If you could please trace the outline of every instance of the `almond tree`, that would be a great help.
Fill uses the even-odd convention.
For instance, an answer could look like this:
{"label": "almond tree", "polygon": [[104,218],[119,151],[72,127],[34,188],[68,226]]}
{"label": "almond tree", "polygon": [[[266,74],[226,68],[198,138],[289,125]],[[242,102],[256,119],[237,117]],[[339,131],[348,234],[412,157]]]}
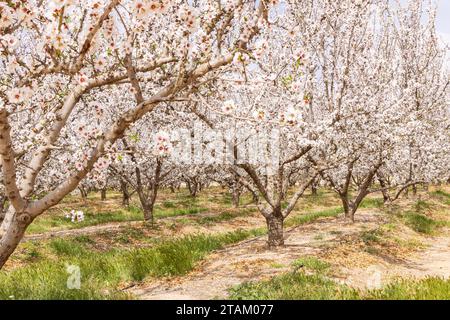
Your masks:
{"label": "almond tree", "polygon": [[[294,30],[302,30],[298,35],[298,41],[304,44],[304,50],[308,52],[313,76],[311,83],[313,113],[316,120],[329,121],[329,125],[320,135],[324,143],[313,153],[308,155],[309,162],[317,166],[327,166],[327,170],[321,171],[320,175],[341,198],[346,217],[353,221],[356,211],[364,198],[371,193],[397,187],[401,189],[430,179],[432,162],[445,170],[445,166],[428,158],[420,168],[414,164],[415,174],[401,180],[400,173],[418,159],[419,154],[440,154],[438,145],[442,145],[442,137],[448,137],[448,131],[439,124],[446,114],[444,96],[449,81],[442,75],[445,52],[440,48],[434,27],[435,13],[432,9],[428,11],[426,23],[422,19],[429,8],[420,0],[410,1],[406,7],[375,0],[347,1],[336,2],[325,0],[305,2],[290,12],[296,22]],[[384,186],[372,187],[377,178]],[[430,130],[430,123],[435,123],[435,130]],[[395,185],[388,185],[387,181],[394,181]],[[418,150],[431,147],[432,151]]]}
{"label": "almond tree", "polygon": [[[271,5],[265,1],[197,1],[191,6],[179,0],[163,1],[92,0],[83,2],[46,0],[16,1],[0,1],[1,58],[0,123],[0,150],[5,191],[10,204],[0,228],[0,268],[4,265],[34,219],[56,204],[78,186],[79,182],[98,166],[99,172],[107,161],[107,154],[117,140],[121,138],[134,123],[155,109],[159,104],[177,99],[177,96],[191,92],[192,88],[201,86],[206,75],[217,72],[232,62],[236,52],[247,50],[247,43],[267,27],[267,11]],[[61,157],[73,166],[67,166],[64,175],[45,195],[35,197],[36,185],[47,178]],[[99,104],[90,97],[99,95],[108,100],[112,117],[99,119],[91,124],[92,104]],[[68,126],[78,120],[86,122],[81,134],[71,136],[75,131]],[[123,99],[131,101],[126,108],[114,109],[115,102]]]}
{"label": "almond tree", "polygon": [[174,169],[169,157],[171,146],[170,137],[162,131],[158,132],[154,132],[149,128],[149,124],[156,127],[152,122],[153,118],[146,116],[143,120],[138,122],[134,127],[135,131],[128,136],[121,139],[118,148],[117,154],[109,166],[110,171],[118,178],[125,181],[131,189],[133,193],[137,194],[142,209],[144,214],[144,221],[154,223],[154,207],[159,189]]}
{"label": "almond tree", "polygon": [[[316,142],[309,138],[315,131],[305,120],[308,114],[304,97],[292,94],[291,88],[284,88],[273,84],[275,80],[266,80],[252,79],[250,72],[246,78],[232,79],[225,77],[217,80],[224,96],[211,93],[201,92],[192,111],[210,128],[218,135],[215,140],[224,142],[208,148],[209,152],[207,156],[214,154],[218,166],[233,173],[241,184],[253,194],[257,207],[266,220],[268,228],[268,243],[271,248],[284,245],[283,226],[285,220],[293,210],[297,202],[316,177],[319,169],[312,170],[305,156]],[[293,195],[288,195],[290,179],[295,171],[299,184]],[[275,103],[282,99],[287,99],[284,104]],[[240,67],[240,59],[236,64]],[[294,67],[297,60],[293,59]]]}

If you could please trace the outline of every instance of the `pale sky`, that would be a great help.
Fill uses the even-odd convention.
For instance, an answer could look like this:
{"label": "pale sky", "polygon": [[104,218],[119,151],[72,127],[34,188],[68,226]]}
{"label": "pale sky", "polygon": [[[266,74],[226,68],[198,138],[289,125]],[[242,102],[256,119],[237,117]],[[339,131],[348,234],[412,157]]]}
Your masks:
{"label": "pale sky", "polygon": [[438,5],[439,5],[437,21],[437,29],[439,33],[443,36],[448,44],[450,44],[450,0],[439,0]]}
{"label": "pale sky", "polygon": [[439,5],[438,26],[441,32],[450,34],[450,0],[440,0],[438,5]]}

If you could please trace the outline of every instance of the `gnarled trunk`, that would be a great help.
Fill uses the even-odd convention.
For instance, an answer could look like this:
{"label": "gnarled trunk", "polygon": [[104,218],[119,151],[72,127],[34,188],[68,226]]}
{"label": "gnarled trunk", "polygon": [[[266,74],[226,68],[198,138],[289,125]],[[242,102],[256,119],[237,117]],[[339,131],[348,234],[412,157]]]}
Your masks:
{"label": "gnarled trunk", "polygon": [[417,185],[414,184],[412,187],[414,197],[415,196],[417,195]]}
{"label": "gnarled trunk", "polygon": [[151,189],[151,193],[148,199],[145,199],[142,203],[144,214],[144,219],[146,222],[150,222],[153,226],[154,220],[154,205],[156,201],[159,186],[158,184],[154,184]]}
{"label": "gnarled trunk", "polygon": [[106,188],[105,188],[101,190],[101,201],[106,201],[107,196],[107,192]]}
{"label": "gnarled trunk", "polygon": [[7,197],[3,196],[0,196],[0,224],[1,224],[5,217],[6,214],[5,205],[6,207]]}
{"label": "gnarled trunk", "polygon": [[344,216],[346,220],[353,222],[355,222],[355,214],[357,210],[357,205],[356,205],[349,200],[346,195],[340,195],[344,211]]}
{"label": "gnarled trunk", "polygon": [[357,208],[353,205],[351,203],[347,209],[348,210],[344,210],[345,215],[345,219],[346,219],[352,222],[355,222],[355,215]]}
{"label": "gnarled trunk", "polygon": [[153,226],[154,220],[154,216],[153,212],[154,204],[150,202],[148,203],[143,204],[144,220],[144,221],[152,224]]}
{"label": "gnarled trunk", "polygon": [[5,218],[6,214],[6,212],[3,207],[1,208],[0,209],[0,225],[1,225]]}
{"label": "gnarled trunk", "polygon": [[28,226],[32,221],[29,217],[29,215],[25,215],[21,217],[18,217],[14,209],[11,206],[6,213],[3,221],[0,227],[0,269],[1,269],[15,250],[19,244],[23,237]]}
{"label": "gnarled trunk", "polygon": [[311,184],[311,192],[313,196],[317,196],[318,195],[319,179],[315,179]]}
{"label": "gnarled trunk", "polygon": [[266,221],[268,229],[268,244],[269,248],[279,247],[284,245],[284,238],[283,231],[284,219],[282,215],[281,216],[281,211],[280,213],[274,212],[268,217],[266,217]]}
{"label": "gnarled trunk", "polygon": [[197,194],[198,190],[198,186],[197,182],[195,182],[187,181],[186,183],[191,197],[195,198]]}
{"label": "gnarled trunk", "polygon": [[240,204],[240,193],[238,189],[237,188],[233,188],[232,193],[232,203],[234,208],[238,208]]}
{"label": "gnarled trunk", "polygon": [[83,187],[81,186],[77,189],[79,189],[81,197],[82,197],[84,203],[87,203],[88,191]]}
{"label": "gnarled trunk", "polygon": [[127,183],[123,180],[120,181],[120,186],[122,194],[122,205],[128,207],[130,203],[129,204],[130,199],[130,195],[128,190]]}
{"label": "gnarled trunk", "polygon": [[378,180],[380,184],[381,190],[383,197],[383,203],[388,203],[391,201],[391,197],[390,197],[387,184],[384,178],[380,175],[379,174]]}

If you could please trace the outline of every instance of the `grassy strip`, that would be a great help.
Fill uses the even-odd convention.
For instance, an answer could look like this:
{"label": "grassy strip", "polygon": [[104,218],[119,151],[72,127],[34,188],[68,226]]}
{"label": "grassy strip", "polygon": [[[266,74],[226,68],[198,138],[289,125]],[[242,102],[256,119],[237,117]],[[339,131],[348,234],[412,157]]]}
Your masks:
{"label": "grassy strip", "polygon": [[450,193],[448,193],[442,190],[438,190],[431,192],[431,195],[436,197],[440,199],[445,205],[450,205]]}
{"label": "grassy strip", "polygon": [[[43,233],[52,230],[57,230],[78,229],[90,226],[94,226],[114,222],[122,222],[139,221],[143,220],[143,215],[142,211],[139,207],[131,206],[127,209],[122,209],[114,211],[93,213],[89,211],[85,212],[85,220],[81,222],[73,223],[62,215],[43,216],[39,218],[29,227],[27,232],[30,234]],[[180,216],[197,214],[208,210],[207,208],[197,207],[191,207],[182,209],[170,208],[155,208],[155,218],[162,218]]]}
{"label": "grassy strip", "polygon": [[355,299],[358,297],[357,292],[326,278],[320,275],[308,275],[302,272],[291,273],[275,277],[273,279],[266,281],[246,283],[231,289],[229,298],[233,300],[326,300]]}
{"label": "grassy strip", "polygon": [[[230,298],[234,300],[338,300],[437,300],[450,299],[450,279],[434,278],[429,278],[418,280],[403,279],[395,281],[379,289],[365,291],[352,288],[346,285],[340,284],[326,276],[328,272],[329,265],[313,257],[305,257],[293,263],[294,271],[271,279],[266,281],[250,282],[235,287],[230,289]],[[303,272],[307,270],[312,273]]]}
{"label": "grassy strip", "polygon": [[400,216],[403,220],[405,224],[415,231],[419,233],[427,234],[432,235],[439,231],[439,229],[446,226],[450,226],[450,223],[447,221],[437,219],[427,215],[427,211],[430,211],[433,207],[433,205],[427,202],[422,200],[418,200],[415,204],[412,210],[400,213]]}
{"label": "grassy strip", "polygon": [[[196,263],[201,260],[210,252],[251,237],[263,234],[265,230],[252,230],[250,231],[239,231],[213,236],[198,235],[185,237],[178,240],[168,241],[151,248],[142,248],[130,250],[113,250],[101,253],[88,250],[85,244],[75,240],[58,239],[50,242],[50,248],[59,258],[53,259],[48,257],[43,260],[8,272],[0,272],[0,299],[111,299],[130,298],[115,289],[121,283],[133,281],[140,281],[149,276],[156,277],[182,275],[192,270]],[[67,288],[67,282],[69,278],[67,267],[72,265],[79,267],[81,274],[81,288],[77,290]]]}
{"label": "grassy strip", "polygon": [[320,218],[329,217],[336,217],[340,214],[344,212],[343,208],[341,207],[335,207],[337,208],[333,208],[320,211],[307,214],[300,215],[289,218],[286,220],[285,225],[287,227],[297,226],[300,225],[313,222],[318,219]]}
{"label": "grassy strip", "polygon": [[[130,298],[124,294],[114,289],[121,283],[133,281],[140,281],[149,276],[154,277],[182,275],[192,270],[197,262],[213,251],[249,238],[266,234],[266,228],[260,228],[247,231],[239,231],[218,235],[210,236],[202,235],[190,236],[177,240],[163,242],[151,248],[142,248],[130,250],[123,250],[114,249],[104,253],[92,251],[88,248],[89,242],[81,241],[77,238],[69,239],[56,239],[52,241],[48,245],[52,253],[58,256],[57,260],[43,256],[39,251],[34,251],[33,256],[37,259],[35,263],[16,269],[8,273],[0,271],[0,299],[111,299]],[[309,223],[319,218],[337,215],[342,209],[337,208],[304,215],[290,219],[288,225],[292,226]],[[69,276],[65,268],[71,265],[79,266],[81,273],[81,288],[77,290],[67,289],[67,280]]]}
{"label": "grassy strip", "polygon": [[210,225],[216,223],[233,220],[234,219],[241,217],[247,216],[257,210],[256,208],[243,208],[238,211],[227,211],[223,212],[218,215],[202,217],[196,220],[195,222],[201,225]]}
{"label": "grassy strip", "polygon": [[396,281],[380,289],[367,291],[359,291],[348,286],[340,284],[321,275],[316,274],[310,275],[301,272],[299,273],[291,273],[276,277],[268,281],[248,283],[241,285],[230,290],[230,299],[237,300],[337,300],[442,300],[446,300],[450,299],[450,280],[446,280],[441,278],[428,278],[420,280],[409,280],[405,279]]}

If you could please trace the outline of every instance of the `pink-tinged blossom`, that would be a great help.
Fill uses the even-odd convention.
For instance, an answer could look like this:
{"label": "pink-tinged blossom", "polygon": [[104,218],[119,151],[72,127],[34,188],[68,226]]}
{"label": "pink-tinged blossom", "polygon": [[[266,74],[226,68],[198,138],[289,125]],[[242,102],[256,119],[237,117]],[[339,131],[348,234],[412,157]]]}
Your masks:
{"label": "pink-tinged blossom", "polygon": [[77,77],[77,81],[79,85],[83,87],[87,87],[89,83],[89,79],[84,73],[80,73]]}
{"label": "pink-tinged blossom", "polygon": [[226,114],[230,114],[234,113],[236,109],[236,105],[234,101],[235,100],[228,100],[224,102],[222,108],[222,112]]}

